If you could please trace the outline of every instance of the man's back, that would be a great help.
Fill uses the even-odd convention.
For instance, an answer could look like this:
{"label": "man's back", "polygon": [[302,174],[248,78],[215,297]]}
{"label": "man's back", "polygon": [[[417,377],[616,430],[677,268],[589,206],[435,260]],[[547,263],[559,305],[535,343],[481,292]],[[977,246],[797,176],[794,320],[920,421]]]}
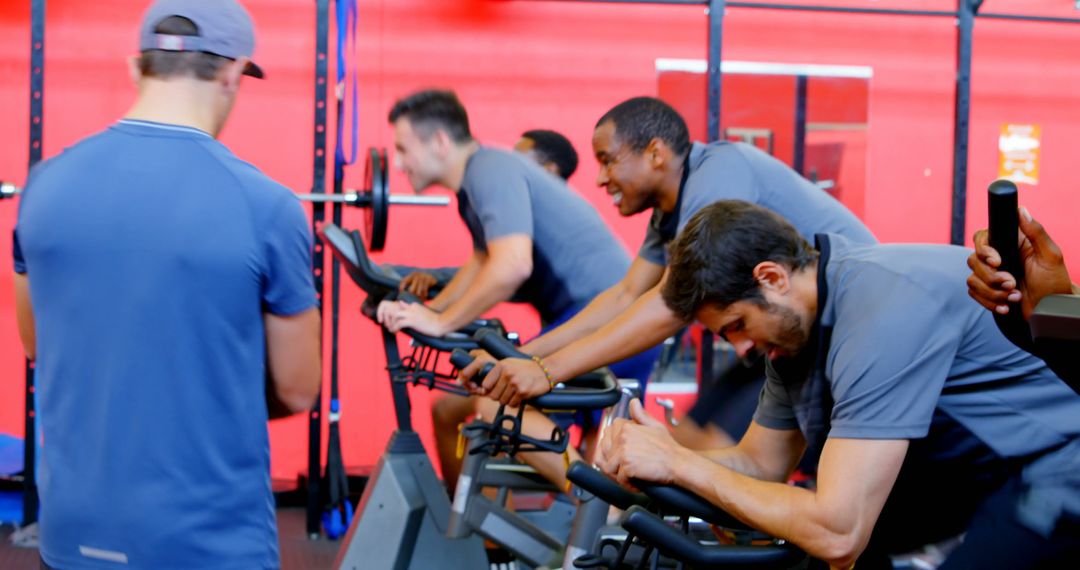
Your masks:
{"label": "man's back", "polygon": [[191,128],[136,121],[124,121],[66,151],[33,173],[21,208],[17,237],[30,281],[38,338],[39,401],[44,442],[41,479],[43,556],[50,565],[63,568],[97,567],[124,560],[136,567],[275,567],[278,563],[266,426],[263,312],[292,315],[315,305],[310,276],[310,240],[303,212],[291,193],[234,156],[207,134]]}
{"label": "man's back", "polygon": [[[831,437],[914,439],[912,450],[936,469],[965,469],[984,475],[993,469],[1020,473],[1038,496],[1019,506],[1032,526],[1051,525],[1063,509],[1080,515],[1080,399],[1038,359],[1014,346],[998,330],[991,315],[967,296],[964,280],[968,250],[959,247],[930,245],[859,246],[836,236],[829,236],[832,251],[827,270],[828,300],[822,320],[833,327],[827,372],[835,402],[831,423]],[[979,457],[977,465],[967,464],[974,457]]]}
{"label": "man's back", "polygon": [[680,194],[676,211],[668,215],[658,208],[653,211],[645,241],[638,252],[641,257],[660,265],[668,264],[666,246],[699,210],[719,200],[742,200],[762,206],[780,215],[792,224],[800,234],[810,242],[816,233],[836,233],[859,243],[876,243],[876,239],[864,223],[832,196],[817,187],[779,160],[748,144],[722,141],[708,144],[693,143],[687,161],[689,172]]}

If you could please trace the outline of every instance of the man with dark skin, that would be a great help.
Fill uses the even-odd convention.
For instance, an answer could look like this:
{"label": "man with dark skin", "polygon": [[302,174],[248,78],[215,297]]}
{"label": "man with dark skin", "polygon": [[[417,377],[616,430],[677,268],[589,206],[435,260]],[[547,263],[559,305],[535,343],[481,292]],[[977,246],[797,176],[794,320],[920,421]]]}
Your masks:
{"label": "man with dark skin", "polygon": [[[708,144],[692,143],[684,119],[668,104],[653,97],[635,97],[613,107],[598,120],[593,133],[593,152],[600,166],[596,182],[610,195],[621,216],[629,217],[652,210],[645,241],[623,278],[598,296],[569,322],[526,344],[522,351],[540,358],[554,380],[567,379],[656,346],[687,324],[685,320],[670,312],[659,295],[668,260],[667,246],[695,212],[719,199],[738,198],[760,204],[790,219],[806,238],[818,232],[836,232],[862,244],[876,241],[866,226],[841,204],[781,162],[748,144],[724,142]],[[477,391],[491,399],[480,401],[481,413],[487,418],[496,408],[494,400],[513,406],[550,390],[548,375],[534,360],[504,359],[493,368]],[[551,432],[553,423],[536,410],[526,410],[524,428],[531,436],[542,437]],[[549,463],[547,471],[558,469],[562,459],[538,453],[524,458],[536,467],[541,462]],[[470,379],[488,359],[481,358],[461,372],[464,385],[472,387]]]}
{"label": "man with dark skin", "polygon": [[1024,281],[1018,284],[1016,278],[1007,272],[999,270],[1001,255],[989,245],[989,235],[986,229],[979,230],[974,236],[974,251],[969,257],[968,264],[972,272],[967,281],[971,297],[988,310],[1004,315],[1011,311],[1010,304],[1019,303],[1025,319],[1029,317],[1034,309],[1045,296],[1053,294],[1080,294],[1080,288],[1072,283],[1061,251],[1040,223],[1033,218],[1026,208],[1021,207],[1019,211],[1019,230],[1018,247],[1024,267]]}
{"label": "man with dark skin", "polygon": [[[974,237],[975,251],[968,257],[968,265],[973,272],[967,279],[970,296],[982,306],[1000,315],[1007,315],[1018,308],[1026,321],[1041,301],[1048,295],[1080,295],[1080,288],[1072,283],[1061,251],[1038,221],[1034,220],[1025,207],[1019,208],[1019,232],[1017,246],[1024,269],[1024,280],[1018,283],[1016,277],[1000,269],[1001,254],[991,247],[987,230],[979,230]],[[1080,391],[1080,367],[1072,347],[1061,343],[1036,343],[1032,341],[1029,328],[1020,324],[1006,325],[1004,331],[1013,343],[1045,360],[1052,369],[1075,390]]]}

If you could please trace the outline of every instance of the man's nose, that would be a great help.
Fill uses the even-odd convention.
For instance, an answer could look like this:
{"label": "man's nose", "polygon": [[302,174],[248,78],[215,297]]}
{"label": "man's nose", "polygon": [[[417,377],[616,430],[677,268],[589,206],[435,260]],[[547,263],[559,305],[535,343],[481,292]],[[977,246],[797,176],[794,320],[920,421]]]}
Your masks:
{"label": "man's nose", "polygon": [[754,341],[743,335],[734,335],[728,334],[728,341],[733,347],[740,358],[745,358],[754,351],[755,348]]}

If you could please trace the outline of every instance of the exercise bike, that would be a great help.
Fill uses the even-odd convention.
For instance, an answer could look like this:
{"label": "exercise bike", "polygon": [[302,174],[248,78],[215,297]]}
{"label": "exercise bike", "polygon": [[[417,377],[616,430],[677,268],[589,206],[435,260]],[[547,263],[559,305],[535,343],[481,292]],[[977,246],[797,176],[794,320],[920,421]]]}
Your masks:
{"label": "exercise bike", "polygon": [[[335,564],[335,568],[416,568],[486,568],[488,563],[483,538],[491,540],[521,563],[533,567],[561,566],[565,543],[527,518],[506,509],[502,504],[470,491],[487,485],[505,489],[555,489],[525,466],[510,462],[515,452],[541,449],[560,453],[566,449],[565,433],[554,433],[549,441],[531,439],[520,433],[520,428],[506,428],[506,414],[501,413],[491,425],[473,425],[467,469],[472,481],[460,483],[453,508],[411,423],[408,384],[460,394],[468,393],[455,382],[457,366],[448,359],[453,350],[466,351],[482,346],[495,355],[520,356],[497,321],[479,320],[462,330],[438,339],[406,329],[414,347],[411,355],[401,357],[395,335],[384,328],[382,334],[398,427],[372,474]],[[320,233],[351,278],[370,296],[363,311],[373,319],[376,300],[397,295],[398,280],[374,264],[367,256],[361,236],[328,223]],[[588,409],[608,407],[633,395],[628,389],[622,389],[609,374],[593,374],[571,381],[529,404],[545,409]],[[576,511],[570,544],[587,544],[606,516],[607,508],[589,496]],[[511,459],[492,459],[506,451]]]}

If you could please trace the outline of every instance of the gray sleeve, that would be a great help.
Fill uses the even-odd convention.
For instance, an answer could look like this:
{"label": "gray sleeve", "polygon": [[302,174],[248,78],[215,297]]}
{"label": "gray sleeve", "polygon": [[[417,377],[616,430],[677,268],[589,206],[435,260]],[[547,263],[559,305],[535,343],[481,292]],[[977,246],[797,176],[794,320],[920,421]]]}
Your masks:
{"label": "gray sleeve", "polygon": [[646,233],[645,239],[638,252],[638,256],[656,265],[667,266],[667,251],[661,235],[654,227],[654,219],[659,216],[659,211],[654,211],[654,215],[650,220]]}
{"label": "gray sleeve", "polygon": [[834,401],[830,437],[865,439],[910,439],[924,437],[927,433],[944,383],[949,374],[963,334],[962,319],[940,299],[945,296],[916,285],[903,275],[889,274],[876,276],[872,280],[858,279],[837,302],[838,311],[827,366]]}
{"label": "gray sleeve", "polygon": [[779,430],[799,429],[792,403],[782,380],[778,375],[770,362],[766,362],[766,379],[759,397],[758,405],[753,417],[753,421],[764,427]]}
{"label": "gray sleeve", "polygon": [[532,238],[534,233],[532,207],[526,175],[522,170],[522,166],[495,154],[477,157],[466,183],[471,205],[478,216],[484,232],[484,240],[489,243],[493,240],[510,235],[522,234]]}
{"label": "gray sleeve", "polygon": [[678,229],[680,232],[694,215],[707,206],[719,200],[739,200],[759,204],[761,200],[758,177],[748,161],[742,154],[737,144],[722,146],[712,152],[691,174],[688,178],[681,205]]}

